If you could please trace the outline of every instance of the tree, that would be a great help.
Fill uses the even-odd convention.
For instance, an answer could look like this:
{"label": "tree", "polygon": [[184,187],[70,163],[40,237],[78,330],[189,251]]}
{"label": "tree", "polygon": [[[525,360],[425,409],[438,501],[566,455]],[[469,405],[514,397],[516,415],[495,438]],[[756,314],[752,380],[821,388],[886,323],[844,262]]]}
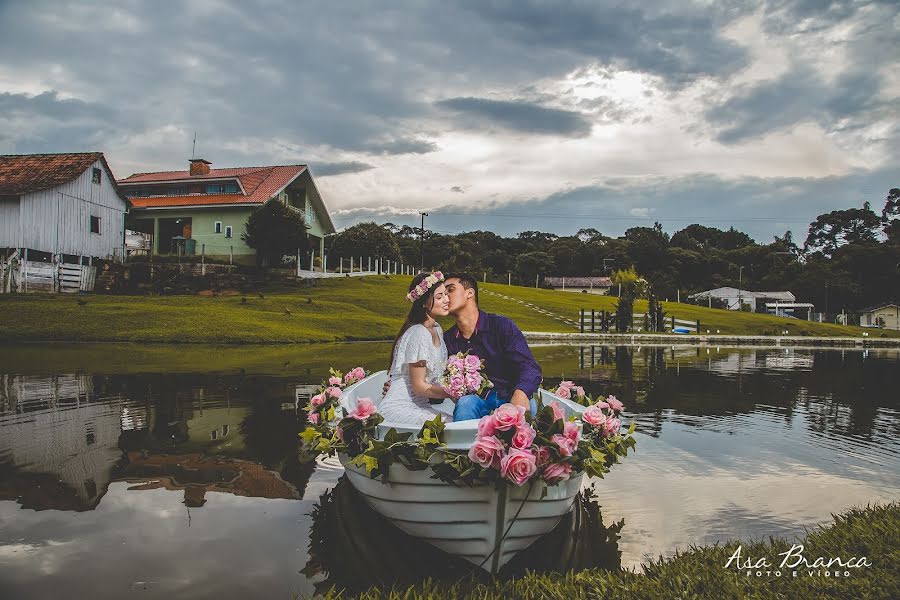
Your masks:
{"label": "tree", "polygon": [[530,252],[518,256],[515,265],[516,273],[520,283],[528,284],[532,284],[536,276],[545,275],[554,271],[554,264],[552,259],[547,252]]}
{"label": "tree", "polygon": [[900,188],[893,188],[889,190],[885,205],[882,211],[882,221],[883,231],[887,238],[889,243],[896,244],[900,244]]}
{"label": "tree", "polygon": [[400,249],[392,233],[387,229],[373,222],[365,222],[350,227],[329,237],[329,253],[341,258],[358,257],[379,257],[391,260],[398,260],[401,254]]}
{"label": "tree", "polygon": [[620,332],[627,332],[630,328],[632,324],[634,303],[636,296],[636,288],[641,279],[633,267],[627,269],[615,271],[611,278],[613,283],[617,285],[621,285],[621,293],[617,302],[615,314],[616,329]]}
{"label": "tree", "polygon": [[855,208],[834,211],[821,215],[810,225],[805,245],[805,251],[820,251],[830,257],[841,245],[867,242],[877,242],[876,233],[881,225],[881,219],[870,209],[870,205],[867,201],[862,208]]}
{"label": "tree", "polygon": [[245,225],[245,231],[240,238],[256,251],[257,264],[261,266],[280,264],[284,255],[295,255],[298,249],[306,250],[308,244],[306,226],[301,213],[273,198],[251,213]]}

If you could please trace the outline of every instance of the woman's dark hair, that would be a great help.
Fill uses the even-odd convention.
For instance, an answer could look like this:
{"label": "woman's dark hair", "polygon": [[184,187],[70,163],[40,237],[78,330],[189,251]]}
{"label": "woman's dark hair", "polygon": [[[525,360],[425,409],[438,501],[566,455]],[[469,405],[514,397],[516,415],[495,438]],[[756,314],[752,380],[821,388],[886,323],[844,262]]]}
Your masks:
{"label": "woman's dark hair", "polygon": [[[432,306],[434,291],[443,281],[432,286],[423,294],[413,302],[408,314],[396,337],[392,346],[390,357],[391,364],[393,365],[394,355],[398,341],[409,328],[415,325],[424,323],[428,316],[427,310]],[[433,273],[426,272],[418,274],[414,277],[409,287],[410,293],[415,287]]]}

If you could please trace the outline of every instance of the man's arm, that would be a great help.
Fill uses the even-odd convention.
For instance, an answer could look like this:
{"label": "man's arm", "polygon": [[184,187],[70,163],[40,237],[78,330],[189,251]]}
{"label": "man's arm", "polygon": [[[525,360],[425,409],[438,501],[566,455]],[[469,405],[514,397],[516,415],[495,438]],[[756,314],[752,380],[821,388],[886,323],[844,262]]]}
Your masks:
{"label": "man's arm", "polygon": [[529,408],[531,398],[537,390],[542,380],[542,375],[540,367],[533,355],[522,332],[511,320],[507,320],[503,331],[505,340],[504,354],[506,359],[514,363],[518,371],[517,377],[512,386],[513,390],[510,400],[512,404]]}

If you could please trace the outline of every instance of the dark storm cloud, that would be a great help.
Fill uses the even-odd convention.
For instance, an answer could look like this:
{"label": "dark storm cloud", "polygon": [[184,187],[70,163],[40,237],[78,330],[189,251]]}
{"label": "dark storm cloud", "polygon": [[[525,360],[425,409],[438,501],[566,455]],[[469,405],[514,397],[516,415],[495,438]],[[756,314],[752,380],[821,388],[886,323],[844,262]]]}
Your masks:
{"label": "dark storm cloud", "polygon": [[324,177],[352,173],[357,173],[366,171],[375,168],[374,166],[369,164],[358,161],[350,161],[346,162],[320,163],[311,164],[310,168],[314,175],[318,177]]}
{"label": "dark storm cloud", "polygon": [[[437,111],[425,92],[435,86],[521,88],[523,82],[562,75],[592,63],[615,64],[655,73],[666,80],[679,83],[703,73],[720,73],[743,62],[743,52],[719,36],[708,10],[677,15],[600,3],[513,3],[453,2],[425,4],[417,2],[332,4],[267,1],[264,5],[247,2],[173,2],[160,11],[155,3],[72,3],[37,2],[0,4],[0,55],[11,78],[36,78],[73,95],[107,99],[105,104],[119,107],[122,117],[109,124],[121,141],[167,125],[188,133],[198,131],[210,147],[221,149],[243,138],[277,138],[301,147],[317,146],[374,155],[434,152],[438,147],[424,127]],[[584,116],[507,99],[507,104],[462,97],[462,108],[472,115],[496,116],[501,124],[523,131],[585,136],[589,123]],[[150,158],[160,140],[153,138],[142,151]],[[222,149],[223,158],[240,153]],[[61,107],[45,106],[51,114]],[[48,141],[46,151],[57,149]]]}
{"label": "dark storm cloud", "polygon": [[435,105],[455,112],[460,115],[460,123],[471,128],[479,128],[493,125],[521,132],[576,137],[584,137],[591,133],[591,121],[583,115],[576,112],[544,107],[527,102],[511,101],[501,101],[470,97],[461,97],[442,100]]}
{"label": "dark storm cloud", "polygon": [[681,14],[672,14],[664,4],[656,12],[652,7],[654,3],[629,4],[602,2],[557,2],[506,0],[485,1],[474,0],[465,3],[471,11],[491,24],[499,37],[515,42],[528,49],[528,57],[544,51],[573,53],[591,62],[615,65],[660,76],[668,82],[680,84],[702,75],[717,75],[729,72],[746,63],[745,52],[732,42],[720,37],[715,8],[680,6]]}
{"label": "dark storm cloud", "polygon": [[[820,45],[823,51],[844,50],[847,55],[846,66],[836,67],[837,71],[821,72],[813,65],[795,62],[789,71],[777,78],[733,91],[728,100],[709,109],[706,115],[711,124],[719,127],[718,139],[725,143],[735,143],[784,129],[803,122],[815,122],[828,132],[863,128],[879,121],[895,122],[900,116],[896,97],[887,98],[882,95],[886,75],[880,70],[892,61],[896,67],[896,58],[900,52],[900,32],[894,25],[900,16],[900,4],[883,2],[829,2],[802,1],[768,3],[763,25],[770,33],[792,36],[795,41],[807,41],[813,45]],[[839,25],[855,27],[854,35],[840,41],[830,40],[822,35],[824,30]]]}

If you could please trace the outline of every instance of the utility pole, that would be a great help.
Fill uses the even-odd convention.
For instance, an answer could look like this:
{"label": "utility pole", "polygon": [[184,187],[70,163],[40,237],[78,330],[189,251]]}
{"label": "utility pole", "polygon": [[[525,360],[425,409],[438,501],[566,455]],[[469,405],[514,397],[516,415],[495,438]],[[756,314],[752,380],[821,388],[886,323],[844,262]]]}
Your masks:
{"label": "utility pole", "polygon": [[828,291],[829,285],[826,281],[825,286],[825,318],[826,322],[830,322],[828,319]]}
{"label": "utility pole", "polygon": [[428,212],[420,211],[419,213],[421,217],[420,240],[420,270],[424,272],[424,221],[426,216],[428,216]]}
{"label": "utility pole", "polygon": [[739,266],[739,280],[738,297],[739,303],[738,310],[742,312],[742,273],[744,266]]}

